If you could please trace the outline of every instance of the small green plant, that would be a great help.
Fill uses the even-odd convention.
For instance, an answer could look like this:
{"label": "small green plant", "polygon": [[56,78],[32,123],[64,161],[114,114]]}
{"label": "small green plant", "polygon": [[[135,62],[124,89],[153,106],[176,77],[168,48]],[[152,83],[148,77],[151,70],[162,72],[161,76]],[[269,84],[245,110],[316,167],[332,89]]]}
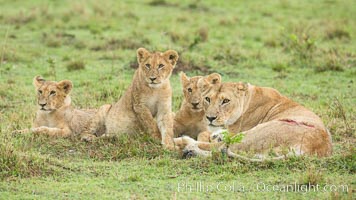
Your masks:
{"label": "small green plant", "polygon": [[228,132],[229,131],[224,131],[223,133],[222,131],[223,139],[223,140],[226,144],[228,146],[235,143],[240,143],[244,137],[246,135],[242,133],[239,133],[234,135]]}
{"label": "small green plant", "polygon": [[283,38],[282,45],[286,51],[290,53],[293,57],[293,61],[297,64],[302,67],[308,66],[313,64],[315,59],[315,55],[318,50],[317,46],[316,39],[312,37],[312,35],[308,33],[308,31],[303,28],[300,30],[294,30],[292,33],[288,32],[283,32],[282,34]]}

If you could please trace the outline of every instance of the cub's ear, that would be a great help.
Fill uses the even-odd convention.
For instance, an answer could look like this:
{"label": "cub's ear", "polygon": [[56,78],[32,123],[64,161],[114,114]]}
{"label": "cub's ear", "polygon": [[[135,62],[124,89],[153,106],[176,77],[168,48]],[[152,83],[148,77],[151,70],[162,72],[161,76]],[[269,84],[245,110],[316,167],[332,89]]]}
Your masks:
{"label": "cub's ear", "polygon": [[144,48],[139,48],[137,51],[137,57],[138,63],[142,63],[150,54],[150,52]]}
{"label": "cub's ear", "polygon": [[37,88],[39,88],[45,81],[45,79],[38,75],[39,76],[35,76],[33,79],[33,85]]}
{"label": "cub's ear", "polygon": [[168,51],[164,52],[163,56],[173,65],[174,68],[177,62],[179,57],[177,52],[173,50],[166,50]]}
{"label": "cub's ear", "polygon": [[199,78],[198,85],[198,86],[201,91],[201,92],[205,92],[209,91],[212,87],[219,86],[221,83],[221,78],[220,74],[216,73],[213,73],[211,74],[200,79]]}
{"label": "cub's ear", "polygon": [[213,73],[209,75],[205,77],[204,77],[207,82],[214,85],[215,84],[220,84],[221,82],[221,75],[217,73]]}
{"label": "cub's ear", "polygon": [[67,80],[63,80],[59,82],[58,81],[57,86],[67,94],[69,94],[71,90],[73,87],[73,85],[71,81]]}
{"label": "cub's ear", "polygon": [[185,85],[189,83],[190,79],[187,75],[186,77],[186,74],[183,72],[180,73],[180,78],[182,85]]}

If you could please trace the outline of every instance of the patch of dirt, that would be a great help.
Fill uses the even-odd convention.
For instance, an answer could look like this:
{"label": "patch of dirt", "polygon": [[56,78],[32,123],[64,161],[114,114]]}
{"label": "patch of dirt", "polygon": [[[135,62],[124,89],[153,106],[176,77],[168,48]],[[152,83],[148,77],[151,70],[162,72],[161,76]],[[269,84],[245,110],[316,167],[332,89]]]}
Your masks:
{"label": "patch of dirt", "polygon": [[173,70],[173,74],[176,74],[181,71],[187,72],[190,71],[198,71],[202,73],[203,74],[207,74],[215,72],[210,68],[210,67],[206,65],[201,65],[193,63],[195,62],[190,61],[186,61],[182,59],[179,59],[177,63],[175,69]]}
{"label": "patch of dirt", "polygon": [[150,44],[149,40],[145,39],[139,41],[128,38],[126,39],[111,39],[107,40],[104,44],[98,45],[92,47],[91,50],[95,51],[106,50],[126,49],[137,49],[143,46],[146,46]]}
{"label": "patch of dirt", "polygon": [[164,0],[153,0],[149,2],[148,1],[148,5],[152,6],[156,6],[169,7],[174,7],[179,6],[175,3],[168,2]]}

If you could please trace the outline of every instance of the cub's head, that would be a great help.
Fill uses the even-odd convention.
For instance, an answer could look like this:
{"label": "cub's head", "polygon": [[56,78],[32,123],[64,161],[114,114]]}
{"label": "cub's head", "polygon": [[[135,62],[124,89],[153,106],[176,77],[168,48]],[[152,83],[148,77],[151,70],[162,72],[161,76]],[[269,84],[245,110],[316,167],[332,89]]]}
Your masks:
{"label": "cub's head", "polygon": [[72,82],[68,80],[63,80],[59,82],[51,81],[46,81],[41,77],[40,76],[36,76],[33,80],[33,85],[35,86],[37,94],[37,102],[40,110],[50,112],[60,108],[65,105],[69,105],[71,100],[70,99],[69,94],[73,86]]}
{"label": "cub's head", "polygon": [[188,106],[189,107],[191,111],[196,112],[202,111],[203,108],[202,101],[201,91],[198,88],[198,84],[197,86],[198,80],[202,78],[202,76],[198,76],[190,77],[186,76],[186,74],[182,72],[180,75],[181,82],[183,89],[184,99],[187,107]]}
{"label": "cub's head", "polygon": [[216,74],[212,74],[199,80],[198,85],[201,90],[204,101],[204,109],[207,121],[211,129],[217,128],[221,128],[234,123],[241,115],[243,111],[243,104],[244,106],[243,98],[246,94],[247,88],[248,88],[247,84],[241,83],[221,83],[221,79],[220,75]]}
{"label": "cub's head", "polygon": [[143,48],[139,48],[137,51],[137,57],[139,65],[139,70],[141,70],[143,74],[144,80],[148,85],[150,87],[155,88],[160,87],[164,83],[168,81],[177,62],[179,56],[177,52],[173,50],[169,50],[163,53],[157,52],[152,53]]}

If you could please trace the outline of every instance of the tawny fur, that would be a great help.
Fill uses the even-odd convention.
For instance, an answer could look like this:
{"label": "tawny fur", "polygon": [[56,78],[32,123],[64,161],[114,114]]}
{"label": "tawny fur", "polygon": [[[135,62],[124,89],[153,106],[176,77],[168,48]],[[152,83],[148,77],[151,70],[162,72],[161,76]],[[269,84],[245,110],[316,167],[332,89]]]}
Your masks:
{"label": "tawny fur", "polygon": [[[213,121],[209,122],[209,128],[214,130],[223,128],[227,128],[230,133],[243,133],[245,136],[241,143],[232,144],[228,148],[228,153],[237,155],[242,152],[252,152],[257,155],[265,155],[272,150],[275,154],[280,155],[292,154],[297,155],[307,155],[328,156],[332,154],[332,143],[330,134],[319,117],[314,113],[297,103],[280,94],[277,90],[271,88],[254,86],[249,84],[239,83],[224,83],[212,84],[208,82],[209,76],[202,79],[198,84],[202,91],[204,99],[204,109],[207,117],[217,117]],[[226,145],[221,142],[213,144],[209,143],[196,142],[187,138],[181,138],[182,142],[201,155],[210,155],[204,151],[209,151],[213,148],[221,149]]]}
{"label": "tawny fur", "polygon": [[169,50],[163,53],[159,52],[152,53],[143,48],[139,48],[137,51],[137,57],[139,65],[138,69],[135,72],[132,83],[121,98],[109,109],[105,119],[105,128],[107,134],[133,134],[143,132],[147,132],[153,137],[161,140],[162,145],[169,149],[173,149],[173,119],[171,107],[172,101],[172,90],[169,80],[178,58],[177,52],[173,50]]}
{"label": "tawny fur", "polygon": [[210,134],[207,124],[205,120],[205,114],[203,109],[203,105],[202,96],[200,91],[197,86],[198,80],[202,78],[202,76],[198,76],[190,77],[186,76],[186,74],[182,72],[180,75],[181,82],[183,90],[183,99],[182,104],[179,110],[176,114],[174,120],[174,129],[175,137],[179,137],[184,135],[189,136],[200,141],[209,142],[210,138]]}
{"label": "tawny fur", "polygon": [[37,95],[37,104],[39,109],[37,111],[35,120],[31,129],[27,129],[16,131],[14,133],[27,133],[32,132],[40,134],[45,134],[53,136],[60,136],[64,137],[76,134],[84,134],[87,130],[91,121],[96,115],[97,111],[93,109],[83,110],[76,109],[71,106],[71,99],[69,93],[71,92],[73,85],[71,81],[67,80],[63,80],[59,82],[51,81],[45,81],[41,76],[36,76],[33,80]]}

